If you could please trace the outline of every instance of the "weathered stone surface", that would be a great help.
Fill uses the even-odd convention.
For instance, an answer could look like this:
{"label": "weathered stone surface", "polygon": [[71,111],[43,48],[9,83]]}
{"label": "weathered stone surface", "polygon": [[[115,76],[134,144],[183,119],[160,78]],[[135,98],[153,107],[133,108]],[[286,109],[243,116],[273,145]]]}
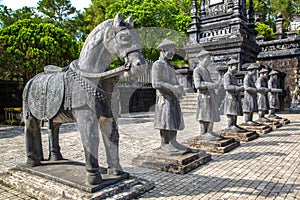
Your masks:
{"label": "weathered stone surface", "polygon": [[226,153],[239,146],[240,146],[240,142],[233,139],[232,138],[224,139],[216,141],[212,141],[204,140],[198,137],[192,137],[194,138],[189,138],[184,144],[194,149],[198,149],[210,152],[217,153]]}
{"label": "weathered stone surface", "polygon": [[168,156],[151,152],[148,153],[143,155],[140,155],[132,160],[132,165],[144,167],[158,170],[168,172],[179,174],[185,174],[210,161],[211,159],[211,155],[206,153],[202,151],[201,153],[189,153],[184,155],[178,156]]}
{"label": "weathered stone surface", "polygon": [[266,134],[272,131],[272,128],[269,126],[261,124],[260,125],[252,126],[245,124],[240,124],[239,126],[243,128],[244,129],[252,131],[254,131],[259,134]]}
{"label": "weathered stone surface", "polygon": [[278,119],[273,117],[269,117],[270,120],[277,122],[283,125],[291,123],[289,122],[291,121],[286,118],[280,118],[282,117],[278,118]]}
{"label": "weathered stone surface", "polygon": [[239,141],[246,142],[253,140],[259,137],[259,136],[255,131],[239,132],[232,132],[228,131],[225,129],[220,131],[221,136],[223,136],[225,138],[232,138]]}
{"label": "weathered stone surface", "polygon": [[[38,199],[101,199],[105,198],[124,199],[132,199],[153,188],[155,183],[145,180],[130,176],[127,172],[119,176],[115,176],[106,174],[102,174],[103,183],[96,185],[90,185],[86,183],[85,174],[86,172],[84,163],[76,162],[66,160],[64,161],[43,163],[44,165],[37,167],[30,168],[22,166],[9,170],[8,172],[0,176],[0,182],[14,188]],[[105,169],[101,168],[102,172],[106,173]]]}
{"label": "weathered stone surface", "polygon": [[268,126],[272,128],[274,130],[282,126],[282,124],[279,124],[281,123],[275,121],[267,122],[261,122],[257,121],[257,123]]}

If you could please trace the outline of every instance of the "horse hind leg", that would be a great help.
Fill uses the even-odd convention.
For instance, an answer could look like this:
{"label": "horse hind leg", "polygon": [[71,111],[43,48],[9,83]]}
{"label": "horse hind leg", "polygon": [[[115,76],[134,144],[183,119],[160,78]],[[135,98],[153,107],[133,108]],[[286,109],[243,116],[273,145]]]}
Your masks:
{"label": "horse hind leg", "polygon": [[30,166],[36,166],[41,165],[41,161],[43,160],[43,156],[42,143],[41,137],[40,120],[31,115],[29,115],[25,120],[25,141],[26,145],[27,165]]}
{"label": "horse hind leg", "polygon": [[55,160],[53,161],[59,160],[63,160],[63,157],[60,150],[59,141],[59,129],[61,125],[61,123],[54,123],[50,118],[48,127],[49,143],[49,156],[48,160]]}

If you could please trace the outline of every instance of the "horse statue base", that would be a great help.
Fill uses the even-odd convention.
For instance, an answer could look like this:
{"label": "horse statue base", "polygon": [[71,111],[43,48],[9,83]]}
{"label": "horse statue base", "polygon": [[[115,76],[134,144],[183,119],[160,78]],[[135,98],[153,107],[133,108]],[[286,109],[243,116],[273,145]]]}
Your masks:
{"label": "horse statue base", "polygon": [[143,179],[131,176],[127,173],[124,173],[118,176],[108,175],[106,168],[100,168],[100,171],[102,178],[101,184],[95,185],[86,184],[85,179],[85,164],[68,160],[62,160],[60,161],[42,161],[42,165],[34,167],[29,167],[20,165],[13,169],[10,169],[7,173],[0,176],[0,182],[13,187],[29,195],[38,199],[96,199],[103,199],[107,198],[112,199],[129,199],[136,198],[145,192],[151,190],[154,186],[153,182]]}

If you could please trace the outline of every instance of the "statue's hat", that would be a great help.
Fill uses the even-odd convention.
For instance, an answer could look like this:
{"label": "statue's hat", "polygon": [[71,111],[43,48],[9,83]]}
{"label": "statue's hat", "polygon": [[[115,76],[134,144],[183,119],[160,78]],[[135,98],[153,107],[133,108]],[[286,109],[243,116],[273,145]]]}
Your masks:
{"label": "statue's hat", "polygon": [[278,74],[278,72],[274,70],[272,70],[269,74],[269,75],[273,75]]}
{"label": "statue's hat", "polygon": [[207,51],[204,49],[202,49],[196,56],[196,58],[199,58],[206,55],[211,55],[211,52]]}
{"label": "statue's hat", "polygon": [[264,73],[266,72],[267,74],[268,70],[264,68],[262,68],[259,72],[259,74]]}
{"label": "statue's hat", "polygon": [[238,60],[232,59],[227,63],[227,65],[231,65],[238,64],[240,62]]}
{"label": "statue's hat", "polygon": [[158,45],[158,48],[159,50],[164,49],[176,48],[176,43],[167,39],[165,39],[162,43]]}
{"label": "statue's hat", "polygon": [[259,69],[257,68],[259,67],[253,64],[251,64],[247,67],[247,70]]}

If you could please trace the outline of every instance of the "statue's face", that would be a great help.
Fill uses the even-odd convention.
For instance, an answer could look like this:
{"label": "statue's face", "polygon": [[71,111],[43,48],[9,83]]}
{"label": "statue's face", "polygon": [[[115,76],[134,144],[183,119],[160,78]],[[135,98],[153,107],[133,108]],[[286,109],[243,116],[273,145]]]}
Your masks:
{"label": "statue's face", "polygon": [[253,76],[254,75],[256,74],[257,70],[255,69],[253,69],[249,71],[249,74]]}
{"label": "statue's face", "polygon": [[[208,54],[203,57],[202,58],[202,62],[205,67],[207,67],[207,66],[211,61],[211,56]],[[200,59],[201,61],[201,58]]]}
{"label": "statue's face", "polygon": [[162,51],[163,56],[169,60],[173,59],[173,58],[175,54],[175,48],[171,48],[170,46],[170,48],[162,50],[161,53]]}

